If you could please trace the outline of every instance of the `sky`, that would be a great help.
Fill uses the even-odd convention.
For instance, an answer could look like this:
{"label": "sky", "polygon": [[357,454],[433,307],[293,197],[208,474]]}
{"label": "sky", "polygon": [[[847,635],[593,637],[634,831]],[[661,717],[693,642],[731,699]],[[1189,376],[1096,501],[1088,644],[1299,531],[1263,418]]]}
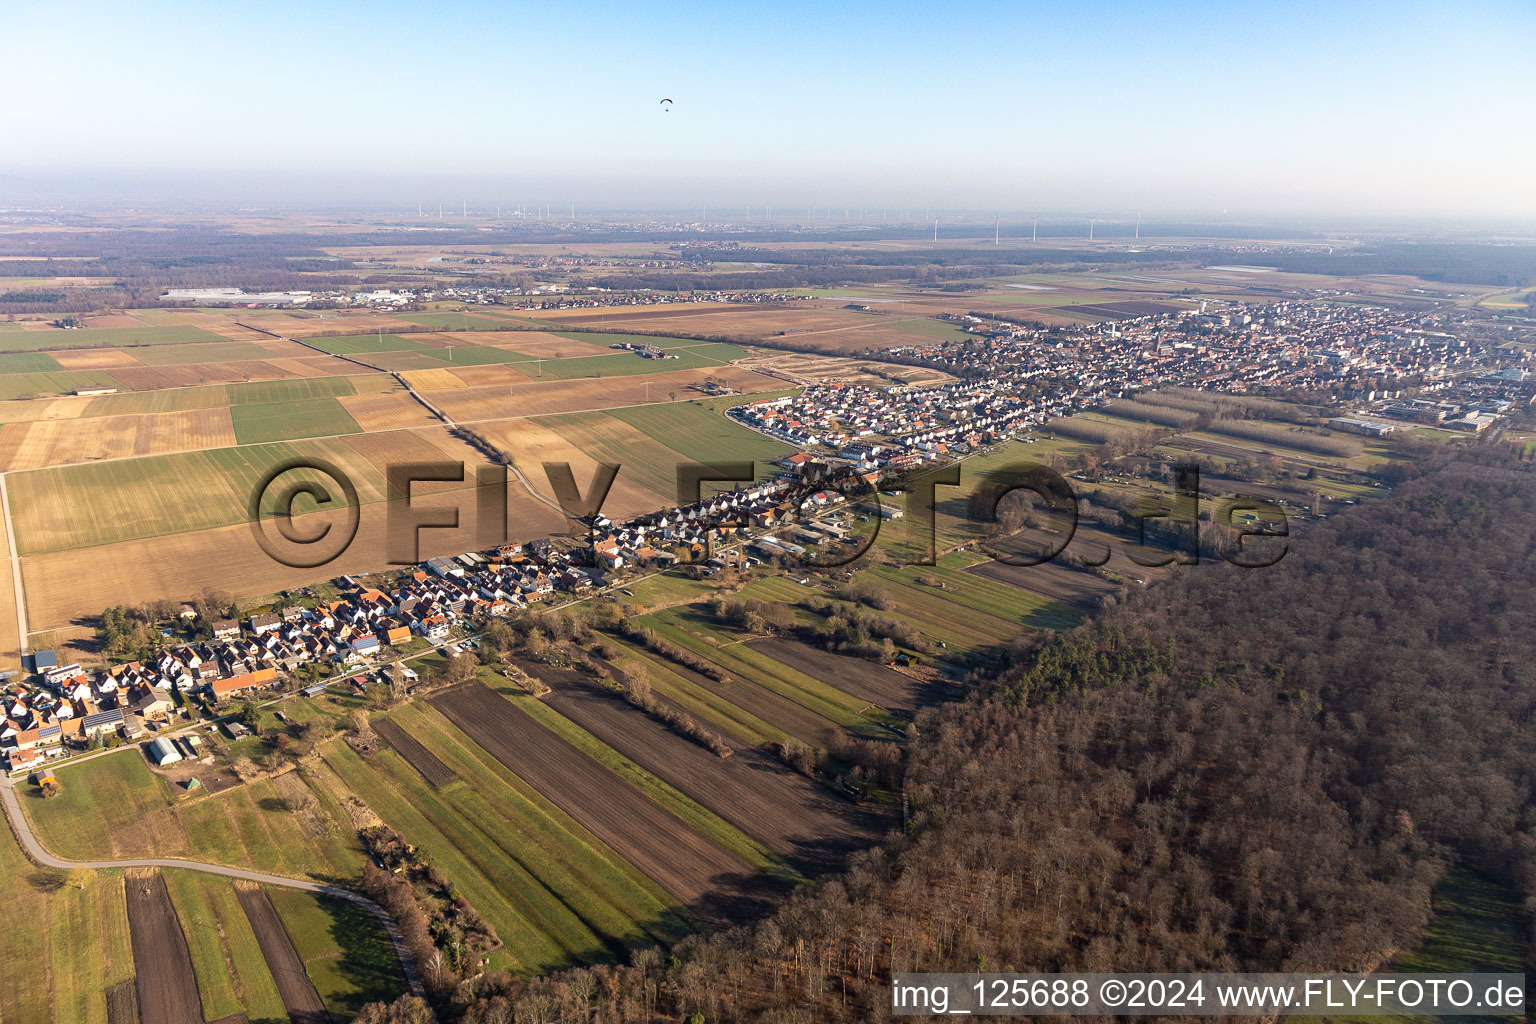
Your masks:
{"label": "sky", "polygon": [[1429,3],[1194,2],[1094,3],[593,3],[528,5],[482,1],[237,4],[11,0],[4,19],[11,44],[0,64],[0,205],[7,180],[78,182],[105,192],[143,182],[239,197],[326,201],[352,196],[395,202],[587,205],[965,208],[1135,216],[1306,215],[1536,217],[1536,5],[1529,1]]}

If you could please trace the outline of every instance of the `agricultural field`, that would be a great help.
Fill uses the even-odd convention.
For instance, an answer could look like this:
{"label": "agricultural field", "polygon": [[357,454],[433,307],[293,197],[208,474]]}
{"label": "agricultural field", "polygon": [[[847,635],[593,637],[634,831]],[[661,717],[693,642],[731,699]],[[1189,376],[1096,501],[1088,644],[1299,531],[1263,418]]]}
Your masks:
{"label": "agricultural field", "polygon": [[[200,995],[188,942],[162,874],[154,870],[137,869],[128,873],[125,882],[125,893],[135,969],[138,1007],[143,1024],[199,1024],[204,1020]],[[198,948],[205,947],[199,936]]]}
{"label": "agricultural field", "polygon": [[294,877],[328,881],[358,877],[364,860],[361,847],[351,831],[321,817],[290,812],[288,797],[311,789],[301,776],[253,782],[216,792],[187,796],[148,765],[143,755],[134,748],[75,765],[61,766],[56,773],[63,791],[54,799],[44,800],[35,786],[18,786],[18,794],[40,840],[56,855],[70,859],[125,859],[161,856],[197,859]]}
{"label": "agricultural field", "polygon": [[270,887],[264,890],[311,983],[333,1018],[346,1019],[368,1002],[389,1002],[406,990],[406,983],[392,943],[374,915],[354,902],[290,888]]}
{"label": "agricultural field", "polygon": [[[783,861],[803,873],[819,873],[840,865],[850,852],[873,843],[890,823],[886,816],[837,797],[758,750],[745,746],[723,759],[650,717],[638,714],[622,698],[577,672],[531,664],[522,666],[552,688],[544,703],[603,743],[763,845]],[[648,683],[652,675],[648,666],[642,675]]]}
{"label": "agricultural field", "polygon": [[762,906],[772,889],[746,859],[714,842],[677,813],[675,801],[670,809],[629,783],[611,768],[540,722],[538,701],[515,701],[481,684],[472,682],[434,697],[431,704],[494,757],[682,904],[690,915],[702,920],[729,921]]}
{"label": "agricultural field", "polygon": [[460,779],[436,791],[395,750],[384,750],[366,761],[342,744],[325,748],[324,786],[336,795],[356,796],[387,823],[407,835],[429,861],[439,866],[494,928],[504,944],[492,957],[493,964],[527,973],[604,960],[633,948],[676,939],[687,927],[677,900],[631,865],[627,859],[516,774],[426,702],[393,711],[390,718],[410,731]]}
{"label": "agricultural field", "polygon": [[0,976],[0,1003],[7,1021],[19,1024],[107,1024],[107,989],[127,983],[131,990],[134,972],[122,872],[101,872],[71,880],[68,875],[37,869],[24,856],[8,827],[0,833],[0,913],[10,922],[29,922],[29,927],[7,927],[0,936],[0,953],[8,967]]}
{"label": "agricultural field", "polygon": [[141,346],[171,346],[198,343],[215,343],[221,341],[220,336],[196,326],[188,325],[125,327],[88,327],[84,329],[65,331],[41,323],[36,329],[22,329],[0,333],[0,352],[32,352],[56,349],[77,349],[107,347],[118,348]]}
{"label": "agricultural field", "polygon": [[[281,1020],[285,1015],[284,1004],[247,915],[230,879],[196,872],[172,870],[161,875],[182,930],[189,940],[188,944],[197,989],[202,1003],[202,1020],[216,1020],[242,1011],[255,1020]],[[136,884],[130,872],[129,886]]]}

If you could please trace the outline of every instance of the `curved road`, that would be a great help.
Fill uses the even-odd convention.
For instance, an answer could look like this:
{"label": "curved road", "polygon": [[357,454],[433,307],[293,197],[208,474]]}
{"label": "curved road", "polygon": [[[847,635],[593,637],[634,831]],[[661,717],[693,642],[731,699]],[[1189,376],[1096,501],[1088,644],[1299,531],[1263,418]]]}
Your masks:
{"label": "curved road", "polygon": [[4,777],[0,779],[0,797],[19,842],[30,858],[42,865],[61,870],[80,868],[93,869],[111,869],[148,867],[191,870],[268,885],[297,889],[343,899],[363,907],[375,915],[386,930],[393,945],[412,993],[419,996],[424,995],[413,961],[394,922],[378,904],[350,890],[340,887],[215,864],[165,858],[83,861],[62,860],[48,852],[35,835],[22,809],[11,778]]}

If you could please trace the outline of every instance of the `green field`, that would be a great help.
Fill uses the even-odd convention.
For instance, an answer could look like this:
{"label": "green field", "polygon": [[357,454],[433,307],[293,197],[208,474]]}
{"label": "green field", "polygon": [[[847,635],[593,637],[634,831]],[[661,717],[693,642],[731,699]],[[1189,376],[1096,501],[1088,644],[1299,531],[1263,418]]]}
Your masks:
{"label": "green field", "polygon": [[691,402],[675,402],[608,410],[606,414],[625,422],[689,459],[697,461],[772,461],[791,453],[792,447],[772,439],[728,419],[723,415],[702,405]]}
{"label": "green field", "polygon": [[353,1015],[367,1002],[389,1002],[406,990],[406,983],[392,944],[378,920],[364,908],[352,902],[295,889],[268,886],[266,891],[320,998],[332,1015],[342,1019]]}
{"label": "green field", "polygon": [[233,361],[262,360],[273,358],[273,352],[251,342],[230,340],[216,342],[199,343],[136,349],[130,354],[142,364],[153,366]]}
{"label": "green field", "polygon": [[95,387],[121,388],[121,383],[105,371],[97,370],[68,371],[60,370],[55,372],[37,372],[9,373],[0,377],[0,400],[9,400],[49,394],[68,394],[76,390]]}
{"label": "green field", "polygon": [[225,384],[228,404],[234,406],[249,404],[260,405],[321,399],[362,394],[381,394],[397,389],[398,385],[389,376],[363,373],[349,376],[333,376]]}
{"label": "green field", "polygon": [[[9,480],[18,550],[24,555],[232,525],[248,521],[248,504],[261,476],[279,464],[294,459],[325,459],[352,478],[363,504],[384,500],[386,488],[384,474],[340,439],[321,438],[90,463],[15,474]],[[325,485],[325,478],[297,472],[283,476],[284,481],[313,477]],[[103,510],[103,515],[82,514],[85,509]]]}
{"label": "green field", "polygon": [[0,374],[43,373],[63,370],[62,365],[46,354],[27,352],[0,354]]}
{"label": "green field", "polygon": [[890,322],[889,325],[902,331],[937,341],[948,341],[959,340],[970,337],[956,325],[945,321],[923,318]]}
{"label": "green field", "polygon": [[0,931],[0,954],[7,968],[0,972],[0,1013],[8,1024],[106,1024],[104,989],[135,976],[120,872],[101,872],[85,880],[83,888],[63,874],[36,868],[25,858],[8,827],[0,835],[0,914],[11,926]]}
{"label": "green field", "polygon": [[505,945],[492,963],[524,973],[538,973],[570,965],[607,960],[631,948],[675,940],[688,929],[670,897],[467,738],[432,708],[413,704],[391,715],[459,775],[459,781],[435,791],[394,750],[384,750],[366,762],[340,743],[328,746],[323,756],[339,782],[414,843],[428,860],[438,865],[493,927]]}
{"label": "green field", "polygon": [[783,664],[739,641],[746,638],[745,634],[713,621],[702,609],[694,606],[678,606],[646,615],[639,621],[655,630],[658,636],[717,664],[733,677],[762,687],[803,707],[835,724],[868,736],[884,738],[886,734],[874,724],[881,716],[876,712],[867,717],[860,714],[869,703]]}
{"label": "green field", "polygon": [[354,834],[323,814],[311,819],[289,811],[276,781],[253,782],[222,793],[178,798],[170,785],[153,773],[135,749],[56,770],[63,792],[51,800],[42,800],[34,786],[18,787],[18,793],[41,841],[56,855],[69,859],[119,859],[154,855],[185,857],[260,870],[290,877],[332,881],[353,879],[360,874],[364,857]]}
{"label": "green field", "polygon": [[0,339],[0,352],[28,352],[55,349],[174,345],[197,343],[221,343],[225,341],[221,336],[191,325],[122,328],[90,328],[71,330],[6,331]]}
{"label": "green field", "polygon": [[197,872],[170,870],[163,874],[188,944],[206,1021],[215,1020],[236,1013],[245,1012],[253,1020],[282,1020],[287,1014],[253,931],[229,879]]}
{"label": "green field", "polygon": [[236,405],[230,410],[237,440],[242,444],[320,437],[363,432],[361,427],[334,398],[317,398],[280,403]]}

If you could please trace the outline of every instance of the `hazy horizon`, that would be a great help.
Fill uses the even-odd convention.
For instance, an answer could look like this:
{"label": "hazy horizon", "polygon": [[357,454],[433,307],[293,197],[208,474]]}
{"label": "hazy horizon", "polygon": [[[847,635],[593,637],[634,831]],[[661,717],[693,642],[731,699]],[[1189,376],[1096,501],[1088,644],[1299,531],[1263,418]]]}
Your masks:
{"label": "hazy horizon", "polygon": [[600,4],[567,29],[542,10],[459,1],[425,14],[400,4],[272,5],[259,14],[169,2],[131,11],[91,2],[15,10],[9,22],[19,40],[70,26],[65,46],[25,49],[0,69],[0,84],[12,98],[44,90],[48,101],[11,105],[0,164],[0,204],[53,191],[60,196],[266,203],[510,204],[652,208],[857,208],[1037,211],[1151,219],[1395,218],[1523,221],[1536,216],[1536,143],[1526,123],[1536,89],[1536,10],[1513,2],[1336,8],[1313,3],[1272,8],[1199,2],[1065,12],[1036,5],[822,8],[793,4],[757,14],[698,5],[639,8]]}

